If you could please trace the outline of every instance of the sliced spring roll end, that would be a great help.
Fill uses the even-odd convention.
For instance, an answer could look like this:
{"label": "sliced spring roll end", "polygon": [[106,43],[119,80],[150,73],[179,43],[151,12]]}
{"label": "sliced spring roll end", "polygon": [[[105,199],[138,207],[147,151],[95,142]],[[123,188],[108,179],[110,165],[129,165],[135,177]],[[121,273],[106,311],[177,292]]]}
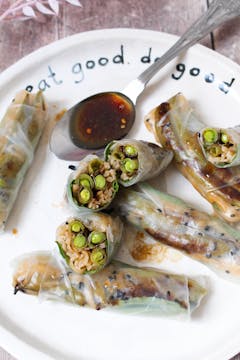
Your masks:
{"label": "sliced spring roll end", "polygon": [[94,158],[94,159],[88,162],[84,169],[80,168],[71,175],[67,187],[67,196],[70,203],[79,210],[88,209],[94,211],[99,211],[103,209],[109,205],[115,196],[115,195],[118,190],[118,186],[116,178],[116,173],[114,169],[112,169],[109,163],[98,158]]}
{"label": "sliced spring roll end", "polygon": [[14,294],[20,291],[29,294],[33,295],[37,295],[40,289],[43,278],[47,280],[54,277],[56,278],[60,277],[60,270],[57,268],[49,264],[51,257],[50,253],[38,254],[40,253],[31,253],[28,255],[22,257],[19,261],[18,259],[15,267],[15,271],[13,276],[13,280],[12,284],[14,288]]}
{"label": "sliced spring roll end", "polygon": [[59,250],[59,252],[69,266],[76,272],[80,274],[97,272],[108,263],[108,252],[107,248],[108,246],[107,235],[105,231],[98,231],[86,226],[78,219],[68,219],[65,224],[58,226],[56,240]]}
{"label": "sliced spring roll end", "polygon": [[105,151],[105,156],[106,160],[110,163],[111,167],[115,170],[118,178],[121,184],[126,183],[134,178],[138,174],[139,166],[138,153],[138,149],[129,141],[118,142],[114,141],[108,145]]}
{"label": "sliced spring roll end", "polygon": [[238,147],[236,143],[235,144],[230,135],[224,130],[217,128],[206,128],[201,131],[199,135],[199,140],[204,154],[207,160],[213,164],[214,166],[222,168],[232,166],[237,155]]}
{"label": "sliced spring roll end", "polygon": [[190,313],[196,309],[200,304],[203,298],[207,295],[208,291],[207,288],[207,282],[206,278],[202,278],[192,279],[188,278],[189,301],[190,307]]}
{"label": "sliced spring roll end", "polygon": [[[163,315],[175,315],[182,312],[189,314],[196,308],[198,307],[203,297],[206,295],[207,291],[201,277],[201,284],[198,280],[188,278],[185,276],[171,274],[171,275],[152,268],[130,268],[128,266],[121,268],[121,272],[115,271],[114,273],[114,277],[108,285],[110,289],[121,288],[121,283],[128,283],[125,287],[127,291],[112,294],[112,305],[135,306],[136,309],[142,306],[147,306],[151,304],[149,311],[150,312],[157,310]],[[180,293],[178,292],[181,287]]]}

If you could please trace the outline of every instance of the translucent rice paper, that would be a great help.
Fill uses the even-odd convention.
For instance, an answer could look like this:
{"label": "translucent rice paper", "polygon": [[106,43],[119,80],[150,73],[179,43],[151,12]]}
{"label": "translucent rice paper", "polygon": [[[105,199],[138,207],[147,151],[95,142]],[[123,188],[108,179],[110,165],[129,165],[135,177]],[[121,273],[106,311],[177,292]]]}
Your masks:
{"label": "translucent rice paper", "polygon": [[229,168],[217,168],[206,160],[198,140],[198,132],[206,126],[203,122],[199,120],[185,97],[180,93],[165,102],[161,104],[150,112],[145,118],[145,123],[148,129],[154,134],[156,141],[160,143],[163,148],[172,150],[174,153],[174,160],[175,164],[179,170],[191,183],[202,196],[213,205],[214,209],[219,216],[230,222],[238,223],[240,220],[240,167],[236,166]]}
{"label": "translucent rice paper", "polygon": [[[60,252],[68,265],[70,266],[73,271],[81,273],[88,273],[98,272],[110,262],[119,247],[122,236],[123,229],[123,225],[119,217],[110,216],[110,215],[102,213],[91,213],[80,216],[67,219],[68,220],[57,228],[56,241],[59,247]],[[106,257],[104,263],[100,263],[99,266],[91,268],[90,256],[91,252],[101,248],[101,244],[93,246],[87,242],[85,246],[80,249],[76,249],[73,244],[73,240],[71,234],[68,229],[69,223],[74,220],[78,220],[90,231],[94,231],[106,233],[106,248],[103,250],[106,251]]]}
{"label": "translucent rice paper", "polygon": [[36,94],[31,94],[25,91],[21,91],[17,95],[7,110],[5,115],[0,123],[0,229],[3,230],[8,217],[12,208],[25,175],[33,160],[34,152],[46,121],[47,115],[46,106],[41,91]]}
{"label": "translucent rice paper", "polygon": [[[240,165],[240,125],[233,128],[209,128],[215,130],[219,134],[223,133],[226,134],[229,140],[229,145],[226,145],[220,141],[219,150],[215,155],[208,144],[208,146],[204,143],[203,134],[208,128],[202,129],[199,133],[199,139],[201,147],[205,157],[206,157],[207,161],[211,162],[215,166],[221,168],[225,168]],[[215,143],[211,145],[216,146]]]}
{"label": "translucent rice paper", "polygon": [[118,182],[123,186],[127,187],[137,183],[138,182],[147,180],[155,177],[165,170],[168,165],[169,165],[173,158],[173,152],[169,150],[165,150],[155,144],[148,142],[139,140],[129,139],[123,139],[125,140],[113,141],[107,146],[105,150],[105,159],[109,161],[111,153],[124,146],[129,145],[133,146],[137,150],[138,156],[138,169],[136,173],[128,180],[121,180],[121,178],[118,178]]}
{"label": "translucent rice paper", "polygon": [[108,202],[103,206],[96,209],[89,209],[88,207],[84,206],[85,205],[81,206],[74,200],[72,193],[72,182],[81,174],[87,173],[88,171],[88,165],[92,160],[96,159],[100,159],[98,156],[94,155],[89,155],[80,161],[76,170],[72,172],[68,178],[67,185],[66,193],[67,199],[71,207],[74,209],[76,213],[81,214],[86,214],[94,212],[98,212],[103,210],[107,208],[110,204],[114,198],[118,190],[118,184],[116,180],[115,182],[116,186],[111,198],[109,202]]}
{"label": "translucent rice paper", "polygon": [[184,276],[168,274],[152,269],[148,269],[138,268],[114,261],[99,273],[92,275],[83,275],[77,274],[66,268],[60,258],[48,253],[31,253],[18,260],[17,259],[13,279],[13,284],[16,294],[19,290],[26,294],[39,295],[40,300],[55,300],[92,308],[98,310],[105,308],[115,309],[127,311],[127,313],[137,314],[142,313],[173,317],[188,317],[191,313],[200,303],[202,299],[207,293],[206,289],[195,281]]}
{"label": "translucent rice paper", "polygon": [[117,209],[126,220],[131,224],[146,232],[155,239],[178,250],[182,251],[193,259],[200,261],[222,276],[229,280],[240,281],[240,231],[222,220],[216,217],[195,209],[180,199],[157,190],[147,184],[143,183],[137,187],[141,190],[139,191],[128,190],[122,191],[115,204]]}

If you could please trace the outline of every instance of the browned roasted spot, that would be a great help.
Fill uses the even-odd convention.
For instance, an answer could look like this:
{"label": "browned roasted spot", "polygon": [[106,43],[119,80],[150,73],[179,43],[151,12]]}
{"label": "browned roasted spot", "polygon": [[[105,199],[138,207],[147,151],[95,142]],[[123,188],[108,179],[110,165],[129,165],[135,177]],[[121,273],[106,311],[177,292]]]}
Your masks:
{"label": "browned roasted spot", "polygon": [[[215,167],[208,163],[206,166],[200,169],[201,172],[204,177],[207,177],[209,183],[213,185],[213,187],[217,189],[228,196],[232,199],[240,201],[240,192],[229,184],[228,182],[224,181],[224,174],[225,174],[227,179],[227,172],[223,171],[217,171]],[[220,173],[222,173],[221,177],[219,177]],[[224,169],[218,169],[221,170],[226,170]]]}
{"label": "browned roasted spot", "polygon": [[29,125],[28,130],[28,139],[31,141],[33,141],[37,134],[38,134],[39,130],[39,126],[37,121],[36,120],[32,120]]}
{"label": "browned roasted spot", "polygon": [[156,288],[152,282],[148,282],[145,284],[144,282],[144,285],[139,285],[135,286],[131,294],[132,297],[154,297],[167,300],[174,301],[184,308],[187,308],[187,304],[185,302],[175,298],[174,295],[175,294],[168,291],[166,292],[161,292],[159,288],[157,290]]}
{"label": "browned roasted spot", "polygon": [[132,289],[131,296],[134,297],[151,297],[155,296],[161,298],[166,298],[165,294],[161,293],[159,288],[157,290],[153,283],[152,285],[149,281],[148,283],[137,285]]}
{"label": "browned roasted spot", "polygon": [[167,250],[167,248],[163,246],[159,243],[160,244],[146,244],[144,241],[144,235],[142,232],[138,232],[135,239],[134,240],[133,249],[132,247],[131,253],[132,257],[137,261],[151,261],[149,260],[157,261],[159,262],[164,260]]}
{"label": "browned roasted spot", "polygon": [[18,233],[18,230],[15,228],[12,229],[12,234],[15,235]]}
{"label": "browned roasted spot", "polygon": [[238,189],[236,190],[240,191],[240,171],[239,173],[240,167],[224,168],[217,168],[213,166],[212,166],[215,171],[216,176],[223,181],[233,188]]}
{"label": "browned roasted spot", "polygon": [[170,109],[170,104],[167,102],[163,102],[165,103],[160,104],[157,109],[157,111],[160,116],[164,116]]}
{"label": "browned roasted spot", "polygon": [[157,232],[150,228],[151,229],[147,228],[144,230],[149,234],[155,239],[158,240],[167,245],[172,246],[177,249],[183,250],[190,254],[193,253],[193,254],[198,253],[204,253],[208,250],[207,247],[207,243],[196,241],[195,242],[191,241],[191,243],[188,239],[184,238],[185,239],[179,238],[179,242],[177,236],[172,238],[163,236],[162,234]]}

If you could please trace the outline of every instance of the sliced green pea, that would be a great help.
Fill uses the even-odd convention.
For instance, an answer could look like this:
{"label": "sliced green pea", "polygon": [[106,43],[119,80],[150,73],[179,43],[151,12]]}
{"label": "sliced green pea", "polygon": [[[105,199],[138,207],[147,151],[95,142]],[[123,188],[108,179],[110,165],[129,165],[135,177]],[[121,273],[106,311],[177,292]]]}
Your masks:
{"label": "sliced green pea", "polygon": [[134,146],[130,145],[126,145],[124,148],[124,152],[127,156],[132,157],[136,157],[138,155],[138,151],[137,150]]}
{"label": "sliced green pea", "polygon": [[79,202],[79,203],[84,205],[85,204],[89,203],[90,199],[91,201],[92,195],[91,190],[89,188],[85,188],[83,189],[79,192],[78,198]]}
{"label": "sliced green pea", "polygon": [[105,262],[106,254],[105,250],[101,249],[94,249],[91,253],[90,257],[92,262],[99,265],[103,265]]}
{"label": "sliced green pea", "polygon": [[72,220],[74,221],[70,222],[69,226],[70,226],[71,231],[77,233],[84,230],[85,228],[83,224],[78,220]]}
{"label": "sliced green pea", "polygon": [[83,234],[80,234],[76,235],[76,236],[73,241],[74,246],[77,248],[81,248],[85,246],[86,242],[86,238]]}
{"label": "sliced green pea", "polygon": [[98,175],[94,178],[95,188],[98,190],[103,190],[106,186],[106,180],[104,176],[100,174]]}
{"label": "sliced green pea", "polygon": [[106,234],[103,232],[93,231],[89,236],[89,238],[92,244],[99,244],[105,241],[106,239]]}
{"label": "sliced green pea", "polygon": [[134,159],[126,158],[124,161],[124,162],[123,166],[125,171],[131,173],[137,170],[138,168],[138,160]]}
{"label": "sliced green pea", "polygon": [[206,129],[203,133],[203,139],[206,144],[210,144],[215,143],[218,139],[218,133],[216,129],[210,128],[208,129]]}
{"label": "sliced green pea", "polygon": [[83,187],[89,188],[93,188],[94,187],[94,183],[92,177],[87,174],[82,174],[78,176],[77,180],[80,186],[81,185]]}

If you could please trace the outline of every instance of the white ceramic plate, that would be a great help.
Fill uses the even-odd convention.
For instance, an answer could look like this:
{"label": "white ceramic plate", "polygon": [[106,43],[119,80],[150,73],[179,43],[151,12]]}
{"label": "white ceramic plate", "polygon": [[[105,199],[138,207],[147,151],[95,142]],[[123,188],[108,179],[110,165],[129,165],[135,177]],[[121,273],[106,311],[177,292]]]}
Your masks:
{"label": "white ceramic plate", "polygon": [[[218,278],[202,265],[184,258],[172,264],[176,272],[185,272],[189,274],[207,274],[210,280],[210,294],[190,322],[180,322],[168,319],[123,315],[109,311],[96,311],[52,303],[39,303],[36,298],[20,294],[14,297],[11,282],[12,270],[9,263],[14,257],[29,251],[54,248],[55,230],[58,224],[65,220],[65,213],[62,206],[63,190],[69,172],[68,167],[69,163],[56,159],[47,148],[51,124],[48,125],[37,152],[34,164],[28,173],[15,207],[9,219],[5,234],[0,236],[0,275],[0,344],[20,360],[65,359],[105,360],[112,359],[141,360],[146,359],[193,360],[225,360],[240,351],[240,286]],[[33,86],[33,91],[46,88],[45,94],[48,102],[55,104],[55,112],[99,91],[122,89],[170,46],[177,37],[157,32],[126,29],[117,29],[83,33],[60,41],[39,50],[23,59],[3,73],[0,77],[0,115],[3,115],[7,106],[17,91],[28,86]],[[240,69],[238,65],[204,47],[197,45],[167,66],[155,77],[139,100],[137,108],[137,121],[130,135],[137,138],[152,139],[145,129],[142,120],[144,115],[155,106],[181,90],[190,100],[201,118],[209,124],[235,125],[240,120]],[[198,207],[210,211],[210,207],[183,177],[171,168],[167,172],[167,191],[180,196]],[[11,232],[14,227],[18,230],[16,236]]]}

